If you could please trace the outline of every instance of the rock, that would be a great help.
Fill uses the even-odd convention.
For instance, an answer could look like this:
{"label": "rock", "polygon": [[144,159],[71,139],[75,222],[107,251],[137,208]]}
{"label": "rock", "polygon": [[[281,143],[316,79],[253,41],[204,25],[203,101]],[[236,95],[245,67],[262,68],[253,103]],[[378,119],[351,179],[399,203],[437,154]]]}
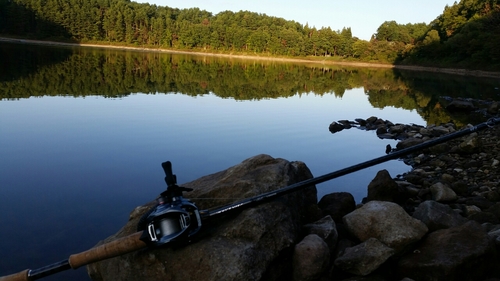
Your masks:
{"label": "rock", "polygon": [[398,205],[392,202],[378,201],[370,201],[358,209],[344,216],[343,221],[349,231],[361,241],[365,241],[371,238],[376,238],[383,243],[392,248],[398,253],[403,250],[409,245],[418,241],[427,233],[428,229],[424,223],[411,217]]}
{"label": "rock", "polygon": [[468,186],[466,182],[459,180],[457,181],[456,181],[451,184],[451,188],[455,191],[455,193],[462,196],[466,194],[468,189]]}
{"label": "rock", "polygon": [[370,182],[368,186],[367,201],[374,201],[372,200],[381,201],[387,201],[394,202],[397,197],[399,192],[398,189],[398,185],[395,181],[390,175],[388,171],[384,169],[378,172],[374,179]]}
{"label": "rock", "polygon": [[446,134],[447,134],[451,132],[446,127],[442,126],[435,126],[437,127],[433,127],[430,129],[430,133],[435,137],[439,137]]}
{"label": "rock", "polygon": [[355,123],[348,120],[340,120],[337,122],[344,126],[344,129],[348,129],[352,128]]}
{"label": "rock", "polygon": [[464,154],[470,154],[474,153],[478,151],[480,147],[480,141],[478,138],[476,133],[472,133],[474,134],[469,135],[464,141],[459,144],[457,149],[455,150],[459,153]]}
{"label": "rock", "polygon": [[379,121],[379,118],[375,116],[372,116],[366,119],[366,123],[370,124],[374,124],[378,119]]}
{"label": "rock", "polygon": [[488,114],[495,115],[499,112],[500,104],[498,102],[494,102],[490,104],[487,109]]}
{"label": "rock", "polygon": [[334,121],[335,122],[332,122],[329,126],[329,130],[332,134],[338,132],[343,131],[341,130],[345,129],[343,125]]}
{"label": "rock", "polygon": [[417,249],[403,257],[399,262],[398,266],[398,270],[400,277],[407,277],[417,280],[483,280],[491,274],[498,265],[498,261],[496,258],[494,244],[487,234],[477,222],[470,221],[462,225],[455,227],[436,231],[429,234],[422,242]]}
{"label": "rock", "polygon": [[356,204],[354,198],[350,193],[346,192],[337,192],[335,193],[331,193],[324,196],[319,201],[318,205],[323,212],[323,216],[329,215],[336,222],[342,222],[342,217],[351,212],[355,210]]}
{"label": "rock", "polygon": [[500,201],[500,195],[497,191],[491,190],[493,191],[488,191],[485,195],[486,199],[491,202],[495,202]]}
{"label": "rock", "polygon": [[448,202],[457,200],[458,197],[454,191],[446,185],[440,182],[439,182],[435,184],[433,184],[430,188],[430,192],[431,190],[433,200],[440,202]]}
{"label": "rock", "polygon": [[[302,241],[295,246],[293,256],[293,280],[298,281],[305,281],[316,280],[328,266],[330,258],[330,250],[324,240],[315,234],[309,234]],[[244,280],[250,280],[249,278]]]}
{"label": "rock", "polygon": [[441,229],[444,229],[457,226],[467,222],[467,219],[463,217],[447,205],[442,204],[432,200],[427,200],[429,201],[425,201],[418,206],[412,216],[417,219],[423,222],[428,228],[430,232]]}
{"label": "rock", "polygon": [[[275,200],[224,218],[220,218],[209,228],[205,228],[207,237],[202,237],[195,243],[178,248],[160,248],[135,252],[89,265],[87,268],[92,280],[266,280],[275,280],[279,278],[291,278],[291,269],[292,263],[291,254],[294,244],[300,240],[301,227],[308,219],[304,211],[307,205],[316,203],[316,191],[314,186],[301,191],[294,192]],[[196,198],[230,197],[235,198],[249,197],[311,178],[311,173],[303,162],[290,162],[283,159],[276,159],[266,155],[258,155],[226,170],[207,176],[181,186],[195,189],[190,195]],[[105,242],[134,233],[140,215],[135,212],[130,221],[116,234],[108,238]],[[220,205],[218,201],[200,200],[201,210]],[[139,208],[140,212],[144,212],[148,208]]]}
{"label": "rock", "polygon": [[399,134],[403,133],[405,129],[405,126],[401,124],[396,124],[398,125],[391,126],[388,131],[391,133],[398,134]]}
{"label": "rock", "polygon": [[361,126],[363,127],[366,126],[367,122],[367,121],[361,118],[356,118],[355,121],[356,122]]}
{"label": "rock", "polygon": [[345,250],[344,254],[334,261],[335,266],[345,271],[356,275],[365,276],[369,274],[375,270],[394,254],[394,250],[384,244],[375,238],[369,238],[369,239],[360,244]]}
{"label": "rock", "polygon": [[473,215],[479,213],[481,213],[481,209],[478,207],[474,205],[468,205],[464,207],[464,214],[468,217],[472,216]]}
{"label": "rock", "polygon": [[456,112],[458,111],[469,112],[475,110],[475,107],[473,103],[469,101],[454,99],[456,100],[454,100],[446,106],[446,109],[450,111]]}
{"label": "rock", "polygon": [[473,220],[479,223],[486,223],[499,224],[500,222],[500,221],[494,214],[486,212],[479,212],[468,216],[468,219]]}
{"label": "rock", "polygon": [[337,243],[338,238],[338,234],[335,223],[331,216],[328,215],[313,223],[304,225],[303,227],[307,234],[308,235],[312,234],[316,234],[326,242],[330,250],[333,251]]}
{"label": "rock", "polygon": [[376,134],[379,135],[377,136],[382,135],[387,133],[387,129],[383,126],[380,127],[379,126],[376,130]]}
{"label": "rock", "polygon": [[500,202],[498,202],[496,203],[487,209],[487,211],[493,214],[498,218],[500,219]]}
{"label": "rock", "polygon": [[470,205],[469,206],[473,205],[478,207],[483,210],[487,209],[494,205],[494,203],[481,196],[474,196],[476,197],[471,197],[466,199],[465,201],[466,205]]}
{"label": "rock", "polygon": [[420,144],[424,142],[424,140],[417,138],[408,138],[410,139],[403,140],[397,143],[396,148],[399,150],[403,149]]}

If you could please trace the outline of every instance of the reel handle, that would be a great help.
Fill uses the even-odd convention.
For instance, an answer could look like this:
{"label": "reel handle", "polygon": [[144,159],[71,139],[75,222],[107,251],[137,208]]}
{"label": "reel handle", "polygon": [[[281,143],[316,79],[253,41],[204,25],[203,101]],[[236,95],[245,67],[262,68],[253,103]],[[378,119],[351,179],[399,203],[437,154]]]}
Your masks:
{"label": "reel handle", "polygon": [[162,167],[165,173],[166,177],[165,176],[165,181],[168,187],[176,185],[176,176],[173,174],[172,169],[172,165],[170,161],[167,161],[162,163]]}

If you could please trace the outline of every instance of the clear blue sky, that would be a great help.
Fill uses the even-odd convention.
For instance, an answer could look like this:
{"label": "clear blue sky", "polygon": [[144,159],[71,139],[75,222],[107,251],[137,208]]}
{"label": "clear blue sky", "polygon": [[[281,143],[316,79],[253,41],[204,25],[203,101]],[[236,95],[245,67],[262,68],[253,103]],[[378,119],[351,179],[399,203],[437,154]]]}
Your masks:
{"label": "clear blue sky", "polygon": [[196,7],[216,14],[222,11],[229,10],[236,12],[241,10],[245,10],[283,18],[318,28],[330,26],[333,30],[340,30],[344,27],[351,27],[353,35],[361,39],[369,40],[371,36],[384,21],[394,20],[401,24],[422,22],[429,23],[442,13],[446,5],[452,6],[455,0],[355,0],[318,0],[314,1],[308,0],[195,0],[134,0],[137,2],[155,4],[159,6],[167,6],[180,9]]}

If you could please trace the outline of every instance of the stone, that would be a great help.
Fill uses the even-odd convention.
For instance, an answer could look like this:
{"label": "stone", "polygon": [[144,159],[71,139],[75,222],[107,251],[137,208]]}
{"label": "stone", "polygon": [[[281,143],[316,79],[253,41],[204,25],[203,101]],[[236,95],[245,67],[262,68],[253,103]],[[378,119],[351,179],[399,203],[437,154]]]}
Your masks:
{"label": "stone", "polygon": [[295,245],[293,256],[293,281],[309,281],[318,279],[329,263],[330,259],[330,251],[325,241],[316,234],[309,234],[301,242]]}
{"label": "stone", "polygon": [[463,217],[447,205],[439,203],[432,200],[428,200],[421,203],[415,210],[412,216],[417,219],[423,222],[428,228],[430,232],[441,229],[444,229],[457,226],[467,222],[467,219]]}
{"label": "stone", "polygon": [[493,102],[488,106],[487,110],[488,114],[495,115],[499,112],[500,104],[497,102]]}
{"label": "stone", "polygon": [[394,202],[397,197],[399,192],[398,185],[394,179],[390,175],[388,171],[384,169],[378,172],[374,179],[370,182],[368,186],[367,201],[374,201],[372,200],[381,201],[387,201]]}
{"label": "stone", "polygon": [[469,112],[475,110],[475,107],[472,102],[463,100],[458,100],[456,99],[454,100],[446,106],[446,108],[447,110],[456,112],[458,111]]}
{"label": "stone", "polygon": [[449,281],[476,280],[483,280],[493,273],[498,264],[496,257],[494,244],[488,235],[479,224],[473,221],[470,221],[459,226],[440,230],[430,233],[415,250],[402,257],[398,264],[399,277],[407,277],[417,280],[445,280]]}
{"label": "stone", "polygon": [[335,122],[332,122],[329,126],[329,130],[332,134],[335,133],[339,132],[345,129],[344,125],[341,124],[334,121]]}
{"label": "stone", "polygon": [[449,202],[454,201],[458,199],[458,197],[454,191],[446,185],[440,182],[437,182],[439,183],[433,184],[430,188],[430,192],[431,190],[433,200],[440,202]]}
{"label": "stone", "polygon": [[405,140],[403,140],[397,143],[396,148],[399,150],[403,149],[420,144],[424,142],[424,140],[423,139],[415,138],[409,138]]}
{"label": "stone", "polygon": [[393,126],[392,125],[389,129],[390,134],[391,133],[400,134],[404,132],[405,128],[406,127],[402,124],[398,124]]}
{"label": "stone", "polygon": [[371,238],[375,238],[390,247],[394,249],[396,253],[403,251],[406,247],[418,241],[427,233],[428,229],[426,225],[422,222],[409,216],[402,207],[392,202],[380,201],[370,201],[358,209],[344,216],[343,221],[349,231],[361,241],[365,241]]}
{"label": "stone", "polygon": [[318,206],[322,211],[324,216],[328,215],[336,222],[342,222],[342,217],[351,212],[355,210],[356,204],[354,198],[351,193],[345,192],[338,192],[334,193],[331,193],[324,196],[319,200]]}
{"label": "stone", "polygon": [[371,273],[375,270],[394,254],[394,250],[384,244],[375,238],[369,238],[369,239],[360,244],[345,250],[344,254],[335,260],[334,265],[343,270],[350,273],[361,276],[365,276]]}
{"label": "stone", "polygon": [[304,225],[303,227],[307,235],[312,234],[316,234],[326,242],[330,250],[333,251],[337,243],[338,237],[338,233],[336,227],[335,221],[331,218],[332,217],[328,215],[315,222],[308,224]]}
{"label": "stone", "polygon": [[436,126],[431,129],[430,132],[434,137],[439,137],[443,135],[448,134],[449,132],[448,128],[447,128],[443,126]]}
{"label": "stone", "polygon": [[486,223],[499,224],[500,222],[500,221],[494,214],[486,212],[479,212],[468,216],[468,219],[473,220],[479,223]]}
{"label": "stone", "polygon": [[478,207],[483,210],[487,209],[494,205],[494,204],[495,203],[491,202],[484,197],[480,196],[474,196],[476,197],[471,197],[466,199],[465,201],[466,205],[473,205]]}
{"label": "stone", "polygon": [[478,151],[480,147],[480,141],[476,133],[469,135],[465,140],[458,145],[458,147],[457,152],[463,154],[470,154],[474,153]]}
{"label": "stone", "polygon": [[366,126],[367,122],[367,121],[361,118],[356,118],[355,121],[356,122],[361,126],[363,127]]}
{"label": "stone", "polygon": [[[219,219],[209,226],[195,243],[175,248],[170,247],[142,250],[92,264],[86,267],[92,280],[265,280],[275,280],[281,278],[291,278],[292,250],[295,244],[300,241],[302,225],[309,220],[305,211],[310,204],[316,204],[316,190],[313,185],[303,190],[291,193],[274,200]],[[284,159],[274,158],[268,155],[257,155],[221,172],[206,176],[181,186],[194,189],[189,195],[195,198],[212,198],[216,197],[233,198],[244,198],[271,191],[313,177],[304,162],[290,162]],[[126,225],[117,233],[103,242],[108,242],[135,232],[139,218],[148,208],[137,208]],[[207,209],[220,206],[218,200],[200,200],[200,209]]]}

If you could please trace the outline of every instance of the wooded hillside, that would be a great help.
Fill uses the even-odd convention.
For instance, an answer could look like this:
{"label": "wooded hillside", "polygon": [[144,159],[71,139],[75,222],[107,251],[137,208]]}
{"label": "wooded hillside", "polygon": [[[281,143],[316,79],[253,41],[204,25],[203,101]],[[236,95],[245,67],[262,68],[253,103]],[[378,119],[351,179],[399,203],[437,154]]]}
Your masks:
{"label": "wooded hillside", "polygon": [[226,11],[215,15],[207,11],[196,8],[180,9],[133,2],[129,0],[0,0],[0,34],[29,38],[83,42],[97,42],[148,47],[181,49],[199,51],[265,55],[269,56],[318,57],[325,59],[358,60],[372,62],[401,63],[473,68],[489,70],[500,70],[500,50],[497,46],[500,41],[500,0],[464,0],[444,9],[443,14],[430,23],[401,24],[391,21],[383,22],[370,41],[361,40],[354,36],[349,26],[337,31],[327,27],[319,29],[288,20],[247,11],[234,12]]}

